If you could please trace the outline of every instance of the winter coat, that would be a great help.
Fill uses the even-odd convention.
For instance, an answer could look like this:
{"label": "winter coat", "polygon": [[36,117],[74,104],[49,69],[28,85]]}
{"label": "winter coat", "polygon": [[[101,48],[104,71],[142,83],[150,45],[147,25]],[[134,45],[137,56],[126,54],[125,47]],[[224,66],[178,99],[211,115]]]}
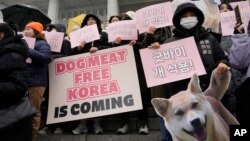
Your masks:
{"label": "winter coat", "polygon": [[51,54],[50,47],[46,41],[39,38],[37,38],[35,44],[35,48],[33,49],[29,49],[29,56],[32,60],[32,63],[28,64],[29,80],[29,87],[38,86],[45,86],[47,85],[47,81],[48,65],[51,61]]}
{"label": "winter coat", "polygon": [[11,106],[17,104],[17,103],[25,94],[27,90],[28,86],[27,82],[28,80],[28,74],[26,68],[26,63],[25,61],[28,55],[28,49],[27,44],[23,39],[22,41],[22,36],[14,36],[13,34],[13,36],[6,39],[0,40],[0,93],[0,108]]}
{"label": "winter coat", "polygon": [[[200,77],[201,87],[204,90],[208,87],[212,70],[216,68],[217,67],[219,63],[224,63],[228,65],[229,65],[228,59],[224,52],[223,51],[219,43],[215,37],[208,32],[202,25],[204,21],[204,16],[200,9],[199,9],[193,4],[189,3],[185,3],[181,5],[176,9],[176,10],[173,17],[173,21],[175,28],[173,31],[174,36],[171,38],[165,41],[165,43],[167,43],[181,39],[182,39],[193,36],[195,40],[199,53],[207,74]],[[180,23],[181,18],[182,14],[189,10],[195,13],[196,17],[197,15],[198,22],[196,26],[190,29],[186,29],[181,26]],[[173,89],[175,89],[172,94],[179,92],[181,90],[185,90],[187,85],[189,81],[189,79],[181,81],[171,83]],[[177,86],[181,86],[179,88],[175,87]]]}
{"label": "winter coat", "polygon": [[229,59],[232,66],[233,67],[240,71],[242,75],[242,82],[246,80],[248,78],[250,78],[250,67],[249,63],[250,59],[250,38],[248,34],[234,34],[236,35],[232,35],[232,46],[230,50]]}

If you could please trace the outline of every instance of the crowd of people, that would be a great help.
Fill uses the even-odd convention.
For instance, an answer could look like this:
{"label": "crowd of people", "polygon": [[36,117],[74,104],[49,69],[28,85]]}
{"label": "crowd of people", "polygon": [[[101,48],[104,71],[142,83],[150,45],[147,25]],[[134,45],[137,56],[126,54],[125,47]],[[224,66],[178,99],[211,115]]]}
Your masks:
{"label": "crowd of people", "polygon": [[[36,110],[35,117],[30,117],[16,125],[0,130],[0,134],[1,140],[15,140],[36,141],[38,134],[45,134],[52,130],[56,134],[62,133],[67,123],[59,123],[51,125],[41,126],[41,118],[46,120],[48,104],[49,87],[48,64],[54,59],[72,55],[80,54],[89,52],[94,53],[99,50],[117,47],[127,44],[133,45],[140,87],[143,109],[138,112],[139,129],[138,134],[149,134],[147,118],[147,109],[150,105],[151,95],[161,96],[168,98],[180,91],[186,89],[189,79],[183,80],[162,85],[151,88],[147,88],[146,82],[139,50],[144,48],[159,49],[161,44],[166,43],[193,36],[207,74],[199,77],[202,90],[205,90],[209,85],[211,73],[216,67],[219,74],[231,69],[233,75],[230,86],[222,101],[231,113],[233,113],[241,124],[249,124],[248,120],[250,116],[249,112],[250,96],[247,94],[250,87],[250,69],[249,65],[250,47],[249,31],[244,31],[241,25],[235,24],[235,34],[231,36],[223,36],[220,41],[207,29],[202,26],[205,17],[202,11],[192,3],[183,3],[176,8],[172,21],[175,28],[166,27],[160,28],[150,27],[147,32],[138,35],[138,40],[124,40],[120,37],[116,37],[115,42],[108,42],[108,35],[102,28],[100,19],[95,14],[87,14],[82,23],[80,28],[91,25],[96,24],[100,35],[100,39],[87,43],[83,41],[77,46],[72,48],[67,36],[65,26],[61,24],[50,24],[45,27],[39,22],[31,22],[26,25],[23,34],[24,36],[36,38],[34,49],[28,48],[27,43],[15,31],[16,29],[7,23],[0,23],[0,60],[1,64],[0,69],[0,94],[4,96],[0,100],[0,108],[7,108],[16,104],[27,92]],[[60,53],[52,52],[43,32],[44,30],[51,32],[64,32],[65,36]],[[129,113],[122,113],[120,116],[120,128],[115,132],[118,134],[125,134],[129,132]],[[118,22],[124,20],[135,20],[135,12],[129,11],[120,15],[110,16],[109,23]],[[89,132],[89,130],[86,124],[89,120],[81,120],[75,128],[71,129],[72,133],[76,135]],[[95,134],[103,134],[105,129],[102,128],[100,118],[93,118],[93,129]],[[164,124],[164,120],[160,118],[160,124],[163,141],[170,141],[171,137]],[[234,10],[229,3],[223,2],[218,7],[221,13]],[[32,59],[32,63],[26,63],[27,56]]]}

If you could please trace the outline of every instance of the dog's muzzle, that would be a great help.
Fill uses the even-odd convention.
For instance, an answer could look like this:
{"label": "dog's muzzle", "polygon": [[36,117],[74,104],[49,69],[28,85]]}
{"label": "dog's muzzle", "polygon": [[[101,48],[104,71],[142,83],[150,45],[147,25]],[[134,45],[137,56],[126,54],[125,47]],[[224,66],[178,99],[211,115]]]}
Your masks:
{"label": "dog's muzzle", "polygon": [[190,135],[194,137],[199,141],[203,141],[206,140],[207,136],[206,125],[206,121],[204,125],[202,125],[200,120],[198,117],[196,120],[195,118],[192,122],[191,120],[191,125],[193,126],[194,130],[192,131],[187,131],[187,130],[183,128],[183,131]]}

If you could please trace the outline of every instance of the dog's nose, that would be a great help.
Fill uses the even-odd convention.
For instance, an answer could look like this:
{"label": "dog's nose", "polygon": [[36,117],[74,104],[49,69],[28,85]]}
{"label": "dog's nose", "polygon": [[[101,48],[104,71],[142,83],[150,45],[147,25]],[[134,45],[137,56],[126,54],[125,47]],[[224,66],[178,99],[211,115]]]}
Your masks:
{"label": "dog's nose", "polygon": [[193,120],[192,119],[191,124],[192,126],[197,128],[198,127],[202,126],[201,123],[200,119],[198,118],[197,118]]}

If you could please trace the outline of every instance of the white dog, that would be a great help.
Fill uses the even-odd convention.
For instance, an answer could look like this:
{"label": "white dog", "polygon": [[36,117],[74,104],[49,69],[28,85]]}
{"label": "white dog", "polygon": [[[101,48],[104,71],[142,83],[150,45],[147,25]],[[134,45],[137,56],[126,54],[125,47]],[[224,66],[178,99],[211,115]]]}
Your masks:
{"label": "white dog", "polygon": [[220,24],[220,14],[217,2],[214,1],[216,0],[198,0],[194,1],[190,0],[173,0],[172,3],[172,7],[174,11],[175,11],[178,6],[183,3],[188,2],[194,3],[198,8],[202,10],[205,16],[205,20],[203,24],[204,27],[207,28],[211,28],[212,30],[213,31],[218,33],[219,32]]}
{"label": "white dog", "polygon": [[229,71],[223,74],[219,74],[213,71],[210,84],[208,89],[203,93],[200,87],[199,82],[198,76],[194,75],[190,81],[188,87],[187,91],[182,91],[176,94],[169,99],[159,98],[155,98],[151,101],[158,115],[160,115],[165,120],[165,125],[171,134],[174,141],[229,141],[229,125],[233,124],[239,124],[238,122],[221,103],[220,100],[224,94],[228,87],[231,75]]}

